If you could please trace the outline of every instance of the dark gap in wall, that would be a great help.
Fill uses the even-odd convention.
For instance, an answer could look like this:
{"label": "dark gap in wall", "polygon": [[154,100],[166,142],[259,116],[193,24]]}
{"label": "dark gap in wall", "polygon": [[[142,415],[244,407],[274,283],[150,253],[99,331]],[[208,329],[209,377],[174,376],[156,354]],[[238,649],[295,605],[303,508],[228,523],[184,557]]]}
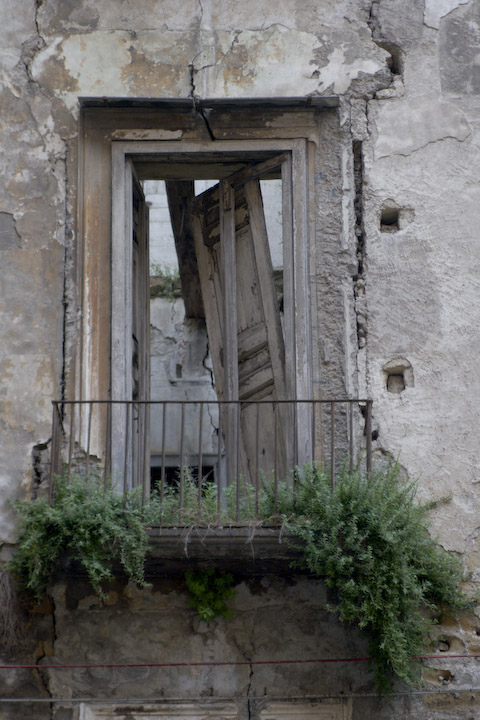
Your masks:
{"label": "dark gap in wall", "polygon": [[403,75],[403,55],[401,50],[398,46],[394,44],[389,42],[377,42],[377,45],[387,51],[391,55],[387,60],[387,65],[392,75],[399,76]]}
{"label": "dark gap in wall", "polygon": [[49,448],[51,440],[49,439],[45,442],[40,442],[34,445],[32,449],[33,488],[32,488],[34,499],[38,496],[40,490],[43,482],[49,478],[50,468],[50,457]]}
{"label": "dark gap in wall", "polygon": [[412,364],[405,358],[396,357],[392,359],[383,366],[383,372],[385,385],[388,392],[395,394],[401,394],[406,388],[414,386],[414,378]]}
{"label": "dark gap in wall", "polygon": [[392,373],[387,375],[387,390],[392,393],[397,394],[401,393],[406,387],[405,382],[404,373]]}
{"label": "dark gap in wall", "polygon": [[395,207],[385,207],[381,209],[380,224],[380,230],[383,232],[395,232],[399,230],[399,209]]}
{"label": "dark gap in wall", "polygon": [[353,141],[353,163],[355,194],[354,199],[355,227],[357,265],[357,271],[353,278],[356,310],[357,332],[357,336],[358,348],[365,347],[367,330],[366,325],[366,316],[359,306],[365,293],[364,268],[364,260],[365,242],[363,218],[363,150],[361,141]]}

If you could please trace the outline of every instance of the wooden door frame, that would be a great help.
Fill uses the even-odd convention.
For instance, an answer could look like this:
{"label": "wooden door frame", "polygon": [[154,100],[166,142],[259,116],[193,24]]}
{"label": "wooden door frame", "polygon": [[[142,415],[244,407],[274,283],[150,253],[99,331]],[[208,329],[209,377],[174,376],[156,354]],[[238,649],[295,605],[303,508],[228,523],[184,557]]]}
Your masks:
{"label": "wooden door frame", "polygon": [[[242,152],[248,160],[248,153],[282,154],[281,173],[283,201],[284,313],[286,395],[289,400],[306,400],[312,397],[311,369],[312,347],[310,313],[309,260],[310,256],[309,219],[310,189],[308,180],[312,172],[307,140],[303,138],[287,139],[193,141],[113,140],[111,146],[112,176],[112,231],[111,254],[112,285],[111,308],[111,400],[123,400],[129,398],[130,373],[127,367],[131,334],[130,320],[131,292],[128,288],[131,281],[131,255],[129,251],[129,222],[126,210],[130,183],[128,179],[128,160],[147,156],[164,162],[173,155],[194,161],[200,152],[220,158],[222,153]],[[309,426],[309,408],[299,405],[295,426],[304,430],[296,434],[296,455],[300,463],[311,458],[311,437],[304,429]]]}

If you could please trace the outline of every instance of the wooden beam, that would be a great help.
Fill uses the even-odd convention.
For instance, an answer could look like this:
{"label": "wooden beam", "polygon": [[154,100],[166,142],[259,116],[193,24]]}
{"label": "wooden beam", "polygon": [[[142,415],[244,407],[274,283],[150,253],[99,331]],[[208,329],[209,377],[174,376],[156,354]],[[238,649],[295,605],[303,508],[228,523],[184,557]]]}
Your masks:
{"label": "wooden beam", "polygon": [[166,189],[170,215],[176,250],[179,264],[180,279],[185,307],[186,317],[193,318],[205,318],[194,240],[191,223],[191,204],[194,197],[194,183],[191,179],[184,181],[166,181]]}

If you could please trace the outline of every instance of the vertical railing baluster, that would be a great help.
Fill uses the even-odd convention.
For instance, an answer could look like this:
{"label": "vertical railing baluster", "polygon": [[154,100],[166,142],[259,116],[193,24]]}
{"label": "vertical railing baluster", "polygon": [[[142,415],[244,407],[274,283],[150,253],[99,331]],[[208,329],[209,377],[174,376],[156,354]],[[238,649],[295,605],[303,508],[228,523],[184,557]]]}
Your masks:
{"label": "vertical railing baluster", "polygon": [[[278,498],[278,424],[279,410],[278,403],[275,403],[274,406],[274,515],[277,516]],[[285,437],[285,449],[287,446],[287,442]],[[283,412],[283,417],[287,416]]]}
{"label": "vertical railing baluster", "polygon": [[52,406],[52,435],[50,457],[50,469],[49,486],[48,501],[50,505],[52,503],[54,487],[54,477],[56,469],[56,462],[58,427],[58,411],[57,402],[53,401]]}
{"label": "vertical railing baluster", "polygon": [[147,495],[147,483],[150,484],[149,471],[149,459],[148,436],[147,425],[149,421],[149,407],[147,402],[143,402],[141,406],[143,414],[143,422],[138,425],[143,428],[143,460],[141,464],[142,476],[142,512],[145,506]]}
{"label": "vertical railing baluster", "polygon": [[67,477],[67,484],[70,484],[73,453],[74,444],[75,426],[75,421],[77,412],[77,408],[76,404],[70,402],[70,418],[71,416],[70,428],[69,447],[68,454]]}
{"label": "vertical railing baluster", "polygon": [[221,514],[222,490],[221,463],[221,449],[222,427],[222,408],[219,402],[217,402],[218,414],[218,424],[217,447],[217,520],[220,521]]}
{"label": "vertical railing baluster", "polygon": [[85,475],[85,484],[88,488],[89,474],[90,450],[91,434],[91,425],[93,405],[92,401],[89,401],[88,406],[88,412],[87,435],[86,462]]}
{"label": "vertical railing baluster", "polygon": [[366,435],[366,464],[367,474],[370,474],[372,467],[372,400],[367,400],[365,429]]}
{"label": "vertical railing baluster", "polygon": [[200,402],[200,406],[199,413],[200,411],[199,424],[199,435],[198,458],[198,513],[199,519],[201,514],[202,498],[203,474],[202,468],[203,462],[203,449],[202,445],[203,425],[203,402]]}
{"label": "vertical railing baluster", "polygon": [[315,400],[309,403],[311,409],[311,413],[310,411],[311,419],[312,446],[312,452],[311,459],[312,463],[315,463],[316,457],[316,435],[315,431],[316,427],[316,421],[315,417],[316,409],[316,405]]}
{"label": "vertical railing baluster", "polygon": [[331,422],[330,435],[330,464],[331,480],[332,490],[335,486],[335,402],[331,400],[330,405],[330,418]]}
{"label": "vertical railing baluster", "polygon": [[293,448],[294,466],[297,467],[298,465],[298,426],[297,428],[298,422],[298,405],[297,401],[293,401],[293,416],[294,420],[293,424],[294,436]]}
{"label": "vertical railing baluster", "polygon": [[167,402],[163,402],[162,411],[162,450],[161,473],[161,478],[160,497],[161,503],[163,502],[165,486],[165,466],[166,444],[166,420]]}
{"label": "vertical railing baluster", "polygon": [[126,416],[125,436],[124,465],[123,478],[123,503],[125,506],[128,487],[128,478],[130,446],[131,405],[130,401],[122,404],[126,407],[125,418]]}
{"label": "vertical railing baluster", "polygon": [[294,512],[296,509],[297,485],[298,462],[297,447],[298,436],[297,421],[297,402],[292,400],[293,408],[293,415],[294,419],[293,428],[294,437],[293,440],[294,456],[293,479],[293,504]]}
{"label": "vertical railing baluster", "polygon": [[258,519],[258,505],[259,485],[260,479],[259,456],[259,418],[260,404],[257,400],[256,405],[256,446],[255,453],[256,451],[255,464],[255,519]]}
{"label": "vertical railing baluster", "polygon": [[324,402],[318,402],[319,422],[319,461],[323,472],[325,468],[325,443],[326,439],[325,435],[324,406]]}
{"label": "vertical railing baluster", "polygon": [[235,464],[236,472],[235,483],[236,481],[236,520],[239,521],[240,517],[240,483],[239,460],[239,449],[241,433],[240,425],[241,411],[240,403],[241,402],[237,401],[236,410],[236,441],[235,446],[236,460]]}
{"label": "vertical railing baluster", "polygon": [[140,461],[139,440],[139,423],[140,421],[138,404],[135,400],[132,404],[131,423],[132,448],[130,461],[131,471],[131,488],[137,488],[139,479],[139,465]]}
{"label": "vertical railing baluster", "polygon": [[353,402],[349,402],[348,406],[349,416],[349,474],[351,475],[353,472],[353,455],[354,451],[353,434]]}
{"label": "vertical railing baluster", "polygon": [[185,412],[185,405],[183,401],[181,403],[181,422],[180,445],[180,475],[179,498],[179,521],[181,524],[183,513],[184,491],[184,434]]}
{"label": "vertical railing baluster", "polygon": [[112,419],[112,406],[110,402],[107,405],[106,432],[105,443],[105,456],[104,479],[104,491],[106,491],[108,487],[110,479],[111,467],[111,441]]}

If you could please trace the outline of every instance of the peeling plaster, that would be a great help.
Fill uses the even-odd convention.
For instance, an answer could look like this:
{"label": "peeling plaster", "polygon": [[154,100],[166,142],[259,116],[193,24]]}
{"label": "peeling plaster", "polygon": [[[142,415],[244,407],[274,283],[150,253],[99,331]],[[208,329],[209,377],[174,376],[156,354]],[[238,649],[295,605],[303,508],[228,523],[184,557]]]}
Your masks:
{"label": "peeling plaster", "polygon": [[32,73],[37,81],[48,84],[54,93],[64,101],[70,110],[76,110],[79,95],[94,96],[160,95],[186,95],[184,86],[188,82],[187,53],[190,45],[188,36],[177,33],[146,32],[134,37],[128,32],[110,32],[96,31],[85,35],[72,35],[64,39],[58,38],[38,54],[32,65]]}
{"label": "peeling plaster", "polygon": [[[313,76],[312,58],[320,46],[320,42],[316,36],[307,32],[292,31],[277,25],[264,32],[248,30],[240,33],[219,33],[215,40],[215,48],[211,46],[207,58],[203,52],[203,60],[207,60],[199,70],[196,85],[201,87],[203,96],[247,96],[253,93],[260,96],[273,96],[291,93],[292,82],[296,84],[296,94],[307,94],[317,91],[318,83]],[[213,55],[215,49],[215,64],[211,67]]]}
{"label": "peeling plaster", "polygon": [[0,212],[0,250],[11,250],[9,249],[20,247],[20,237],[16,227],[14,216],[8,213]]}
{"label": "peeling plaster", "polygon": [[462,5],[468,4],[471,0],[425,0],[424,20],[424,24],[434,29],[439,29],[441,19],[448,14]]}
{"label": "peeling plaster", "polygon": [[[336,47],[328,57],[328,64],[324,67],[320,69],[318,74],[319,88],[322,92],[332,87],[335,94],[342,94],[346,92],[350,86],[351,82],[357,78],[362,73],[374,75],[377,71],[381,70],[385,67],[385,63],[381,64],[374,60],[365,60],[357,58],[348,64],[345,56],[346,48],[343,43],[341,47]],[[385,58],[389,54],[385,52]]]}

